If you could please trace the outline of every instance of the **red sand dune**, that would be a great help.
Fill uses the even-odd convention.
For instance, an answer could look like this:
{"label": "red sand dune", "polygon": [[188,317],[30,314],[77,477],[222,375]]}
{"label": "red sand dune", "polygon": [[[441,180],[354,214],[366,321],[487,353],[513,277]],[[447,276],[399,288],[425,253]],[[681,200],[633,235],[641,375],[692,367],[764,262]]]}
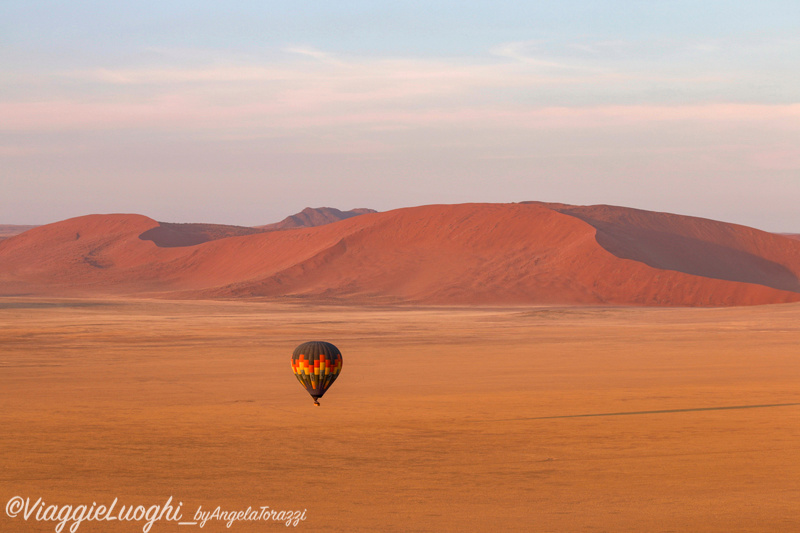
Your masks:
{"label": "red sand dune", "polygon": [[800,234],[782,234],[785,236],[795,239],[800,240]]}
{"label": "red sand dune", "polygon": [[116,294],[191,298],[276,297],[455,304],[611,304],[701,306],[765,304],[800,301],[800,241],[742,226],[697,218],[608,206],[577,207],[558,204],[494,204],[431,205],[362,215],[324,226],[225,237],[192,246],[164,247],[142,237],[161,225],[140,215],[90,215],[36,228],[0,243],[0,294],[47,294],[80,295]]}
{"label": "red sand dune", "polygon": [[344,211],[334,208],[327,207],[313,208],[308,207],[299,213],[289,216],[280,222],[256,227],[265,230],[278,230],[291,229],[303,227],[312,227],[324,225],[360,215],[378,212],[372,209],[362,208]]}

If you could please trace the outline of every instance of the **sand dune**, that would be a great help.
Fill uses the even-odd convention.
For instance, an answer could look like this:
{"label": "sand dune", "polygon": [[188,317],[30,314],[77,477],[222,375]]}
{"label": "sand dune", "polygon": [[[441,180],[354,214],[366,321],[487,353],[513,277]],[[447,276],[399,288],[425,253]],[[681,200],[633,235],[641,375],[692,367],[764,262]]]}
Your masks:
{"label": "sand dune", "polygon": [[360,208],[347,211],[342,211],[338,209],[328,207],[312,208],[308,207],[299,213],[289,216],[280,222],[256,227],[262,229],[272,231],[298,228],[303,227],[314,227],[328,224],[361,215],[371,213],[376,213],[377,211],[365,208]]}
{"label": "sand dune", "polygon": [[165,244],[167,238],[144,240],[158,232],[169,235],[163,224],[139,215],[91,215],[36,228],[0,243],[0,294],[117,294],[193,298],[296,297],[367,302],[410,302],[430,304],[612,304],[692,306],[746,305],[800,301],[800,242],[787,237],[706,219],[607,206],[580,207],[557,204],[496,204],[433,205],[366,214],[323,226],[242,235],[232,226],[204,226],[196,232],[199,237],[217,236],[195,245]]}

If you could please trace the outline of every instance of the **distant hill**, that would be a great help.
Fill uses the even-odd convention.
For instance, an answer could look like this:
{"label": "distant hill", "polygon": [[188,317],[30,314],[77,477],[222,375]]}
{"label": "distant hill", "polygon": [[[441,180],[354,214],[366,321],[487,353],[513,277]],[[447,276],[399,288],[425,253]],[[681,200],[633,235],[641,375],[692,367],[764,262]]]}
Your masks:
{"label": "distant hill", "polygon": [[17,235],[26,231],[33,228],[38,227],[35,225],[0,225],[0,240],[13,236]]}
{"label": "distant hill", "polygon": [[[703,306],[749,305],[800,301],[800,240],[737,225],[700,218],[611,206],[576,206],[536,203],[429,205],[353,217],[321,226],[251,233],[252,228],[201,225],[164,225],[141,215],[89,215],[39,227],[0,242],[0,294],[156,296],[174,298],[290,298],[317,301],[479,305],[490,304],[524,304]],[[181,235],[197,235],[197,239],[214,238],[193,245],[180,240]]]}
{"label": "distant hill", "polygon": [[299,213],[290,216],[279,222],[255,227],[269,231],[291,229],[305,227],[314,227],[324,225],[346,219],[365,214],[376,213],[377,211],[365,208],[360,208],[347,211],[342,211],[338,209],[329,207],[311,208],[309,207],[304,209]]}

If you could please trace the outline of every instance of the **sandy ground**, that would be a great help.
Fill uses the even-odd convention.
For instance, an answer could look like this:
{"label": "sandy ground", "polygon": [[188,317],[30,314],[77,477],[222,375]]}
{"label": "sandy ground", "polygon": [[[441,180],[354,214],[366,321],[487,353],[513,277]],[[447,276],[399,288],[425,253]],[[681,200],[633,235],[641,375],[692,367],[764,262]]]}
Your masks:
{"label": "sandy ground", "polygon": [[[716,309],[560,308],[413,309],[322,307],[268,303],[39,300],[0,298],[0,531],[53,531],[55,524],[11,519],[3,511],[12,496],[41,497],[50,504],[161,504],[172,494],[189,521],[198,507],[243,510],[249,506],[308,510],[299,527],[308,531],[639,531],[800,531],[800,305]],[[291,375],[290,353],[299,342],[319,339],[334,342],[344,353],[343,373],[317,408]],[[286,526],[273,522],[207,523],[204,528],[160,522],[150,531],[281,531]],[[142,531],[142,523],[84,523],[78,531]]]}

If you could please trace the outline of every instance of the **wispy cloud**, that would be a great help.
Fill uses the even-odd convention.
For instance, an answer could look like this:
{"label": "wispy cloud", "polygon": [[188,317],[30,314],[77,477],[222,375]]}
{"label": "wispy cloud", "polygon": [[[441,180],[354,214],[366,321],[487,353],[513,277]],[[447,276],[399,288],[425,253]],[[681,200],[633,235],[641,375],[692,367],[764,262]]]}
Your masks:
{"label": "wispy cloud", "polygon": [[591,54],[598,57],[609,53],[610,52],[619,53],[630,48],[632,43],[620,39],[615,40],[605,40],[586,43],[580,43],[576,42],[567,44],[566,47],[572,49]]}
{"label": "wispy cloud", "polygon": [[536,57],[531,53],[541,43],[538,41],[521,41],[515,42],[504,43],[494,47],[490,50],[493,55],[510,59],[523,63],[527,65],[557,69],[579,69],[583,70],[585,67],[555,61]]}
{"label": "wispy cloud", "polygon": [[[365,131],[391,131],[406,128],[439,127],[519,130],[529,128],[593,128],[624,124],[686,122],[770,122],[784,128],[794,128],[798,120],[798,103],[771,104],[702,97],[685,98],[685,94],[715,94],[718,86],[734,86],[736,79],[715,73],[609,69],[547,58],[545,42],[521,41],[497,45],[481,58],[437,59],[350,57],[345,61],[328,52],[301,46],[284,47],[282,58],[258,61],[251,58],[214,58],[213,63],[193,66],[161,64],[147,67],[85,70],[51,74],[52,93],[32,98],[0,99],[1,131],[41,131],[93,129],[140,129],[214,131],[221,136],[252,135],[256,132],[295,131],[302,128],[355,126]],[[628,42],[600,42],[590,44],[584,54],[615,48],[629,48]],[[82,88],[80,93],[62,94],[63,79],[69,78]],[[656,95],[647,99],[630,97],[637,92]]]}
{"label": "wispy cloud", "polygon": [[365,129],[420,128],[481,128],[487,131],[545,129],[598,129],[643,124],[690,123],[739,125],[750,124],[766,124],[796,133],[800,132],[800,104],[779,105],[729,104],[658,106],[527,107],[516,105],[482,107],[458,106],[442,109],[366,106],[357,99],[350,99],[350,105],[333,108],[320,105],[314,107],[315,93],[300,94],[297,100],[249,101],[234,105],[215,105],[205,100],[177,97],[164,97],[153,101],[134,103],[79,103],[66,100],[18,104],[0,103],[0,113],[5,119],[0,131],[55,131],[89,129],[104,129],[211,130],[226,136],[240,129],[266,131],[358,126]]}
{"label": "wispy cloud", "polygon": [[324,63],[339,66],[344,66],[345,63],[336,58],[332,54],[318,50],[312,47],[296,46],[290,46],[282,49],[283,51],[287,53],[310,57]]}

